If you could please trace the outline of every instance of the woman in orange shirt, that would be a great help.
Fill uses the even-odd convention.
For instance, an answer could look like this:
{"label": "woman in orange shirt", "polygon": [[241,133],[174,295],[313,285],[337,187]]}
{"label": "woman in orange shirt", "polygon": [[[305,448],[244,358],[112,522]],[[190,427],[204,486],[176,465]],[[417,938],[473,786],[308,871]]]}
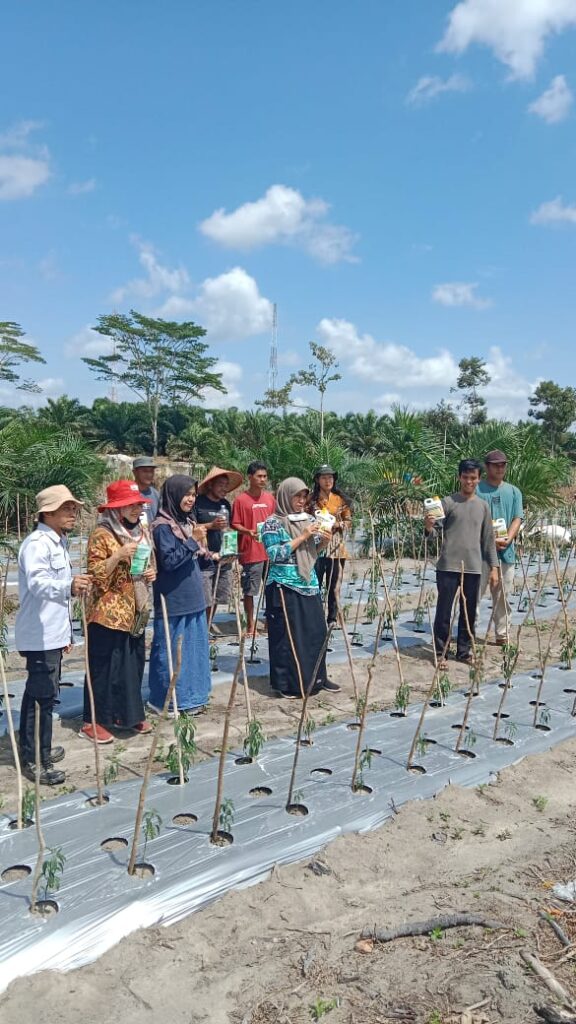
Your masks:
{"label": "woman in orange shirt", "polygon": [[309,501],[309,511],[314,515],[321,511],[326,511],[335,517],[336,522],[332,530],[332,538],[328,546],[316,562],[316,573],[321,587],[325,585],[327,590],[327,619],[328,625],[337,623],[339,595],[345,563],[349,555],[344,543],[344,533],[350,529],[352,521],[351,501],[337,485],[338,475],[330,465],[324,464],[317,468],[314,474],[314,482]]}

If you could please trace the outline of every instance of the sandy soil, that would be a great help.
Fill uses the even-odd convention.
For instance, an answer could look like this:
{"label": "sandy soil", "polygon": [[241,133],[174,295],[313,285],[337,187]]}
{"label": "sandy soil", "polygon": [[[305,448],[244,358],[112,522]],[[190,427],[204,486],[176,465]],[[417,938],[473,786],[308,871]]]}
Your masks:
{"label": "sandy soil", "polygon": [[[68,975],[46,974],[15,982],[0,1000],[2,1024],[19,1024],[40,1014],[43,1024],[93,1024],[112,1013],[126,1024],[169,1019],[176,1024],[301,1024],[319,1014],[331,1024],[386,1024],[393,1021],[426,1024],[484,1024],[501,1021],[523,1024],[538,1020],[532,1006],[553,1001],[540,981],[526,970],[519,952],[535,951],[576,998],[576,981],[571,953],[562,961],[562,947],[547,923],[538,920],[538,909],[553,907],[549,883],[576,877],[572,777],[576,740],[504,771],[498,784],[471,792],[451,786],[434,801],[405,807],[393,822],[374,833],[338,839],[311,863],[282,868],[258,887],[228,894],[216,904],[168,929],[157,928],[129,937],[95,964]],[[434,938],[400,939],[364,954],[354,948],[362,929],[388,926],[457,911],[479,912],[504,924],[504,931],[461,927]],[[77,736],[78,720],[56,723],[53,742],[66,745],[67,788],[93,784],[92,746]],[[251,681],[252,708],[268,736],[294,732],[298,714],[296,703],[273,700],[266,680]],[[341,693],[314,698],[314,716],[319,724],[350,716],[355,708],[349,668],[339,665],[330,675],[342,684]],[[217,687],[208,714],[197,721],[200,756],[216,756],[228,687]],[[377,709],[392,706],[399,672],[392,651],[378,656],[370,707]],[[404,652],[401,665],[414,701],[424,694],[431,681],[431,653],[423,647]],[[140,774],[150,740],[123,737],[120,778]],[[14,802],[14,778],[7,738],[0,745],[0,791],[8,807]],[[538,664],[535,627],[525,628],[518,670]],[[240,747],[245,729],[245,702],[239,691],[230,745]],[[486,678],[499,676],[500,652],[489,645],[486,656]],[[450,662],[453,687],[466,685],[469,670]],[[576,918],[564,907],[561,925],[576,942]],[[367,662],[356,663],[357,685],[365,685]],[[554,636],[551,661],[558,660],[559,637]],[[166,746],[171,738],[171,725],[163,726]],[[549,629],[542,629],[542,642],[548,644]]]}

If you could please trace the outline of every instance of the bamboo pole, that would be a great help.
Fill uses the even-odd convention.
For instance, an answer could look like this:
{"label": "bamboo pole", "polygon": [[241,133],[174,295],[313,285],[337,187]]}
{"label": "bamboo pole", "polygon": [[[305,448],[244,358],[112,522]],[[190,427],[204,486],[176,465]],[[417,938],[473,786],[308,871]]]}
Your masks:
{"label": "bamboo pole", "polygon": [[30,912],[34,914],[36,910],[38,885],[41,876],[44,857],[46,847],[41,822],[40,781],[41,762],[40,739],[40,704],[35,700],[34,738],[35,742],[35,820],[38,843],[38,852],[33,876],[30,901]]}
{"label": "bamboo pole", "polygon": [[342,630],[347,657],[350,672],[354,691],[355,702],[358,700],[358,688],[354,668],[350,644],[348,636],[341,606],[338,599],[337,604],[338,621]]}
{"label": "bamboo pole", "polygon": [[96,801],[97,805],[101,806],[106,802],[104,796],[102,784],[100,753],[97,737],[97,724],[94,693],[89,658],[89,641],[87,620],[85,595],[83,593],[80,598],[81,613],[84,636],[84,653],[86,680],[86,686],[88,694],[93,735],[93,744],[97,793]]}
{"label": "bamboo pole", "polygon": [[248,659],[249,663],[259,663],[259,659],[255,660],[254,658],[254,654],[256,647],[256,634],[258,619],[262,601],[265,593],[265,589],[269,570],[270,563],[267,558],[265,565],[262,582],[259,591],[254,621],[254,631],[251,642],[250,654]]}
{"label": "bamboo pole", "polygon": [[210,608],[210,612],[208,620],[208,629],[210,634],[210,632],[217,605],[216,603],[216,599],[222,564],[222,559],[220,558],[217,564],[216,572],[212,594],[212,603]]}
{"label": "bamboo pole", "polygon": [[245,637],[241,634],[239,645],[239,653],[230,689],[229,697],[224,718],[224,724],[218,769],[216,794],[210,841],[215,844],[218,836],[219,817],[223,791],[224,773],[231,715],[234,703],[241,668],[244,658]]}
{"label": "bamboo pole", "polygon": [[182,641],[179,637],[177,649],[176,662],[164,703],[161,714],[158,719],[158,723],[153,735],[148,757],[144,771],[137,809],[132,847],[128,867],[128,874],[134,875],[137,852],[148,786],[158,743],[161,723],[166,720],[168,709],[172,699],[181,664],[181,651]]}
{"label": "bamboo pole", "polygon": [[[310,679],[303,695],[303,701],[298,725],[293,763],[287,796],[286,807],[289,808],[293,801],[293,793],[300,750],[302,733],[306,716],[308,701],[314,687],[319,669],[329,643],[333,627],[332,623],[327,631]],[[301,671],[299,661],[297,661],[298,666],[299,676],[301,679]]]}
{"label": "bamboo pole", "polygon": [[357,784],[357,778],[362,747],[365,730],[368,703],[372,681],[374,668],[373,662],[368,669],[367,679],[361,712],[355,753],[353,770],[351,782],[351,789],[356,792]]}
{"label": "bamboo pole", "polygon": [[4,705],[6,712],[9,736],[16,770],[17,796],[18,803],[17,818],[17,827],[20,831],[23,827],[22,812],[22,804],[23,790],[21,766],[17,741],[16,740],[9,693],[4,664],[4,654],[0,651],[0,672],[2,679],[2,684],[4,699]]}
{"label": "bamboo pole", "polygon": [[293,638],[286,607],[282,586],[278,584],[278,591],[280,596],[286,628],[292,653],[296,666],[298,678],[302,699],[304,699],[305,694],[300,663],[297,655]]}
{"label": "bamboo pole", "polygon": [[[243,655],[241,663],[242,678],[246,705],[246,709],[248,724],[252,721],[252,717],[251,703],[245,659]],[[239,640],[240,643],[242,630],[239,596],[240,581],[238,577],[238,572],[236,572],[236,576],[233,595],[235,614]]]}
{"label": "bamboo pole", "polygon": [[[174,669],[173,664],[172,643],[166,602],[164,594],[160,594],[160,601],[166,642],[169,679],[172,678]],[[185,781],[179,730],[175,727],[174,731],[178,762],[179,780],[179,785],[184,785]],[[175,686],[172,699],[173,717],[175,724],[178,719],[178,708],[176,688]]]}

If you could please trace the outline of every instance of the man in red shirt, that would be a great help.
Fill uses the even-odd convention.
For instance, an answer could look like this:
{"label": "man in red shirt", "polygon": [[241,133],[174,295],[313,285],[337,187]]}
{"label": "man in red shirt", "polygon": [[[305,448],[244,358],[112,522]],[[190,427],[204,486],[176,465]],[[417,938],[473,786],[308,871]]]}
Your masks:
{"label": "man in red shirt", "polygon": [[239,550],[239,560],[243,570],[241,577],[244,607],[246,615],[248,636],[254,634],[256,627],[254,616],[254,597],[258,595],[263,577],[264,568],[267,558],[264,546],[259,539],[258,524],[263,523],[275,510],[275,499],[265,488],[268,481],[267,467],[263,462],[253,461],[247,468],[248,488],[233,501],[231,525],[238,532]]}

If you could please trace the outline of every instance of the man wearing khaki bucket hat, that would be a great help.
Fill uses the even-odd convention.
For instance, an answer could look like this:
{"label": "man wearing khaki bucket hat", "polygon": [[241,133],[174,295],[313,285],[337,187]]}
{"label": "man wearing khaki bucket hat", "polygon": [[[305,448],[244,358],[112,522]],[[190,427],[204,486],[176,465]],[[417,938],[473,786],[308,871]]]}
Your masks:
{"label": "man wearing khaki bucket hat", "polygon": [[45,785],[61,785],[65,779],[64,773],[53,766],[65,756],[64,747],[52,748],[52,713],[60,682],[62,656],[72,643],[70,597],[85,595],[90,590],[90,577],[84,574],[73,577],[66,536],[74,526],[79,508],[84,504],[63,485],[54,485],[36,494],[38,520],[33,532],[23,541],[18,557],[20,606],[15,623],[16,648],[26,660],[27,676],[20,714],[20,753],[24,775],[33,780],[35,776],[35,708],[38,703],[40,715],[40,782]]}
{"label": "man wearing khaki bucket hat", "polygon": [[[195,518],[199,524],[205,524],[207,528],[207,548],[212,557],[203,559],[201,565],[207,616],[211,622],[218,604],[227,604],[230,598],[232,577],[230,562],[222,562],[218,570],[217,564],[222,546],[223,531],[230,526],[232,508],[225,495],[241,487],[244,478],[241,473],[215,466],[199,484],[195,507]],[[217,628],[212,623],[212,633],[217,632]]]}

